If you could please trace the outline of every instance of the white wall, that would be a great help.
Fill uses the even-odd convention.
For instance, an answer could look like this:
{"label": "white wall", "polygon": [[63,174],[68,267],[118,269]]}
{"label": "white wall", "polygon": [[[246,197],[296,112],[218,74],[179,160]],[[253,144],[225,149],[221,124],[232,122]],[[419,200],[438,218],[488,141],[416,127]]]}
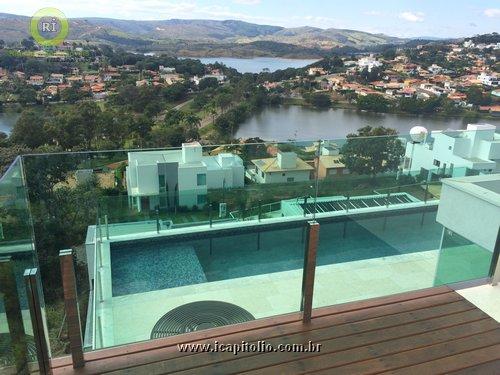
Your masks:
{"label": "white wall", "polygon": [[310,171],[288,171],[284,172],[265,172],[264,177],[263,183],[286,183],[288,178],[294,178],[294,182],[299,182],[306,181],[310,180]]}
{"label": "white wall", "polygon": [[152,165],[142,165],[136,169],[135,167],[137,184],[139,191],[139,195],[154,195],[159,194],[159,190],[158,169],[156,164]]}
{"label": "white wall", "polygon": [[[205,166],[200,164],[195,165],[183,165],[179,167],[178,172],[179,205],[184,206],[190,207],[194,205],[198,205],[197,200],[197,196],[203,194],[207,194],[207,185],[201,186],[197,186],[197,174],[207,174],[207,170]],[[207,178],[208,181],[208,175]]]}
{"label": "white wall", "polygon": [[488,250],[493,251],[500,222],[500,208],[489,202],[449,185],[443,182],[440,201],[437,217],[437,221],[447,228],[453,231]]}

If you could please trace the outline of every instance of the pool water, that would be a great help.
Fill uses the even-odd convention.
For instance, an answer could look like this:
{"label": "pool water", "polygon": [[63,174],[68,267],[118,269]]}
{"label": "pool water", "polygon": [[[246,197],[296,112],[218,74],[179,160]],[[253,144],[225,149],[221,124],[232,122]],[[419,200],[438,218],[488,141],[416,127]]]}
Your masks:
{"label": "pool water", "polygon": [[[305,233],[302,228],[293,228],[221,237],[212,239],[211,244],[209,239],[185,240],[181,242],[173,242],[166,239],[161,243],[146,240],[126,243],[112,243],[111,248],[113,296],[116,296],[170,288],[181,286],[298,269],[303,267]],[[426,212],[422,221],[422,213],[416,213],[359,220],[350,219],[344,222],[334,222],[321,224],[317,261],[318,266],[439,249],[442,232],[442,226],[436,222],[436,212]]]}

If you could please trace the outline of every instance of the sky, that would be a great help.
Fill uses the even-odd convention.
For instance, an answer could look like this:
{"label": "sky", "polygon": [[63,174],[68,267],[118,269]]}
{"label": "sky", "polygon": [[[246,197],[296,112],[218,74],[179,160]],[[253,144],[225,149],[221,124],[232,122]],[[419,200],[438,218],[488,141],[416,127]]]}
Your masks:
{"label": "sky", "polygon": [[158,20],[175,18],[190,19],[213,19],[217,20],[234,19],[255,23],[288,27],[311,26],[323,28],[345,28],[402,37],[459,37],[492,32],[500,32],[500,0],[315,0],[113,0],[99,1],[77,0],[23,0],[19,3],[11,0],[0,0],[0,12],[31,16],[39,9],[45,7],[57,7],[68,17],[100,17],[142,20]]}

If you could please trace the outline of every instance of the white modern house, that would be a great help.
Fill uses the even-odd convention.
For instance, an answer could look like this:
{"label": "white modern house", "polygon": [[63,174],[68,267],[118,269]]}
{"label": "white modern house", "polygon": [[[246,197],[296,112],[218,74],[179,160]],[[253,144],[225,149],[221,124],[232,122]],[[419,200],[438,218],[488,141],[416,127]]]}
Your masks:
{"label": "white modern house", "polygon": [[255,182],[263,184],[272,183],[286,183],[307,181],[311,179],[311,173],[314,169],[313,167],[298,157],[295,152],[286,152],[278,151],[277,156],[273,158],[257,159],[251,160],[254,167],[247,169],[247,176]]}
{"label": "white modern house", "polygon": [[479,74],[477,78],[483,85],[487,86],[496,87],[500,85],[500,77],[493,75],[487,74],[483,72],[484,73]]}
{"label": "white modern house", "polygon": [[383,64],[372,56],[371,55],[369,56],[360,58],[357,63],[358,66],[360,70],[364,70],[365,68],[370,72],[371,72],[373,68],[381,67]]}
{"label": "white modern house", "polygon": [[426,130],[422,128],[425,133],[422,138],[407,143],[403,168],[403,172],[415,175],[427,172],[429,180],[434,175],[446,175],[454,177],[459,177],[471,174],[487,174],[500,172],[500,134],[496,133],[496,127],[488,124],[469,124],[466,131],[434,131],[427,135]]}
{"label": "white modern house", "polygon": [[215,156],[206,156],[202,154],[202,146],[197,142],[182,144],[182,148],[177,150],[138,152],[129,152],[126,173],[127,190],[131,205],[140,211],[155,208],[172,208],[177,206],[194,207],[203,207],[206,202],[208,189],[244,187],[244,168],[242,159],[237,155],[229,153],[222,153]]}

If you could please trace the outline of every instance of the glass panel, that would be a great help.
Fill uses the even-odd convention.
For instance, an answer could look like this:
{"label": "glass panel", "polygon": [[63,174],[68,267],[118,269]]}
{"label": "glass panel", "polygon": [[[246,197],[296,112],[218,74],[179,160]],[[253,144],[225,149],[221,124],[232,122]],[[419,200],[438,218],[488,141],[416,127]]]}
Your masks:
{"label": "glass panel", "polygon": [[15,372],[16,366],[18,371],[28,365],[30,370],[36,371],[36,353],[30,316],[23,275],[25,269],[35,266],[36,261],[32,239],[31,219],[26,197],[23,170],[21,158],[18,157],[0,179],[0,373]]}
{"label": "glass panel", "polygon": [[446,284],[489,277],[490,265],[492,260],[493,252],[473,243],[456,233],[448,229],[444,228],[440,255],[436,270],[435,281],[436,285]]}
{"label": "glass panel", "polygon": [[[455,220],[465,222],[472,219],[465,211],[482,210],[482,204],[467,197],[452,196],[448,190],[443,193],[443,181],[452,176],[459,179],[467,175],[466,159],[438,153],[439,165],[427,154],[443,143],[449,152],[447,142],[461,142],[475,136],[468,132],[451,132],[451,134],[433,134],[434,143],[416,143],[402,136],[369,138],[357,137],[344,140],[323,141],[318,160],[318,198],[310,206],[321,225],[317,264],[314,307],[364,299],[479,278],[487,276],[491,261],[491,251],[474,244],[472,240],[452,241],[448,230],[443,228],[445,218],[455,216]],[[462,219],[455,212],[450,213],[449,207],[465,207]],[[496,213],[482,213],[492,220]],[[444,193],[447,204],[441,208]],[[481,227],[481,222],[477,220],[473,226]],[[472,181],[463,181],[470,187]],[[488,175],[482,171],[479,177]]]}
{"label": "glass panel", "polygon": [[[371,298],[434,286],[434,276],[438,259],[442,227],[436,220],[437,205],[430,201],[425,202],[404,190],[385,195],[376,193],[354,196],[344,200],[330,201],[318,199],[319,210],[337,206],[338,210],[330,213],[329,218],[322,214],[318,255],[314,301],[315,307]],[[418,184],[415,189],[422,188]]]}
{"label": "glass panel", "polygon": [[[59,272],[58,250],[71,247],[76,250],[76,267],[86,351],[157,337],[161,332],[154,325],[170,311],[193,302],[216,301],[232,304],[243,319],[260,318],[299,310],[304,249],[304,223],[314,218],[321,223],[314,300],[315,307],[385,295],[484,276],[487,260],[472,242],[490,251],[482,242],[463,233],[469,244],[453,244],[442,227],[453,228],[441,220],[439,214],[447,194],[446,180],[468,176],[482,178],[487,174],[476,160],[453,159],[440,155],[430,155],[443,140],[466,143],[472,139],[465,133],[441,135],[433,134],[418,143],[408,136],[370,137],[313,141],[241,143],[206,147],[193,142],[173,149],[34,155],[24,157],[33,219],[42,272],[53,356],[63,354],[66,346],[63,305]],[[21,230],[10,217],[2,221],[4,230],[11,238],[22,237]],[[446,270],[456,263],[462,271],[451,274]],[[464,201],[452,198],[452,206],[460,206]],[[207,305],[194,305],[194,312],[206,309]],[[469,212],[480,206],[470,203]],[[433,159],[440,160],[439,167],[433,165]],[[198,329],[210,326],[200,323]]]}
{"label": "glass panel", "polygon": [[114,194],[116,173],[108,166],[120,161],[119,154],[111,153],[73,153],[69,154],[48,154],[23,156],[23,160],[26,170],[30,204],[33,218],[37,252],[40,262],[40,267],[46,306],[46,314],[52,357],[67,355],[68,341],[64,313],[64,306],[60,271],[59,250],[73,248],[75,255],[75,264],[82,330],[85,330],[90,289],[87,257],[91,246],[85,243],[89,233],[95,230],[98,198],[106,192]]}
{"label": "glass panel", "polygon": [[104,240],[98,248],[95,287],[95,342],[94,349],[173,335],[221,325],[235,323],[292,312],[299,310],[304,246],[304,235],[301,223],[281,229],[253,228],[246,229],[238,227],[213,231],[206,227],[201,227],[194,233],[178,229],[154,238],[147,236],[129,241]]}

